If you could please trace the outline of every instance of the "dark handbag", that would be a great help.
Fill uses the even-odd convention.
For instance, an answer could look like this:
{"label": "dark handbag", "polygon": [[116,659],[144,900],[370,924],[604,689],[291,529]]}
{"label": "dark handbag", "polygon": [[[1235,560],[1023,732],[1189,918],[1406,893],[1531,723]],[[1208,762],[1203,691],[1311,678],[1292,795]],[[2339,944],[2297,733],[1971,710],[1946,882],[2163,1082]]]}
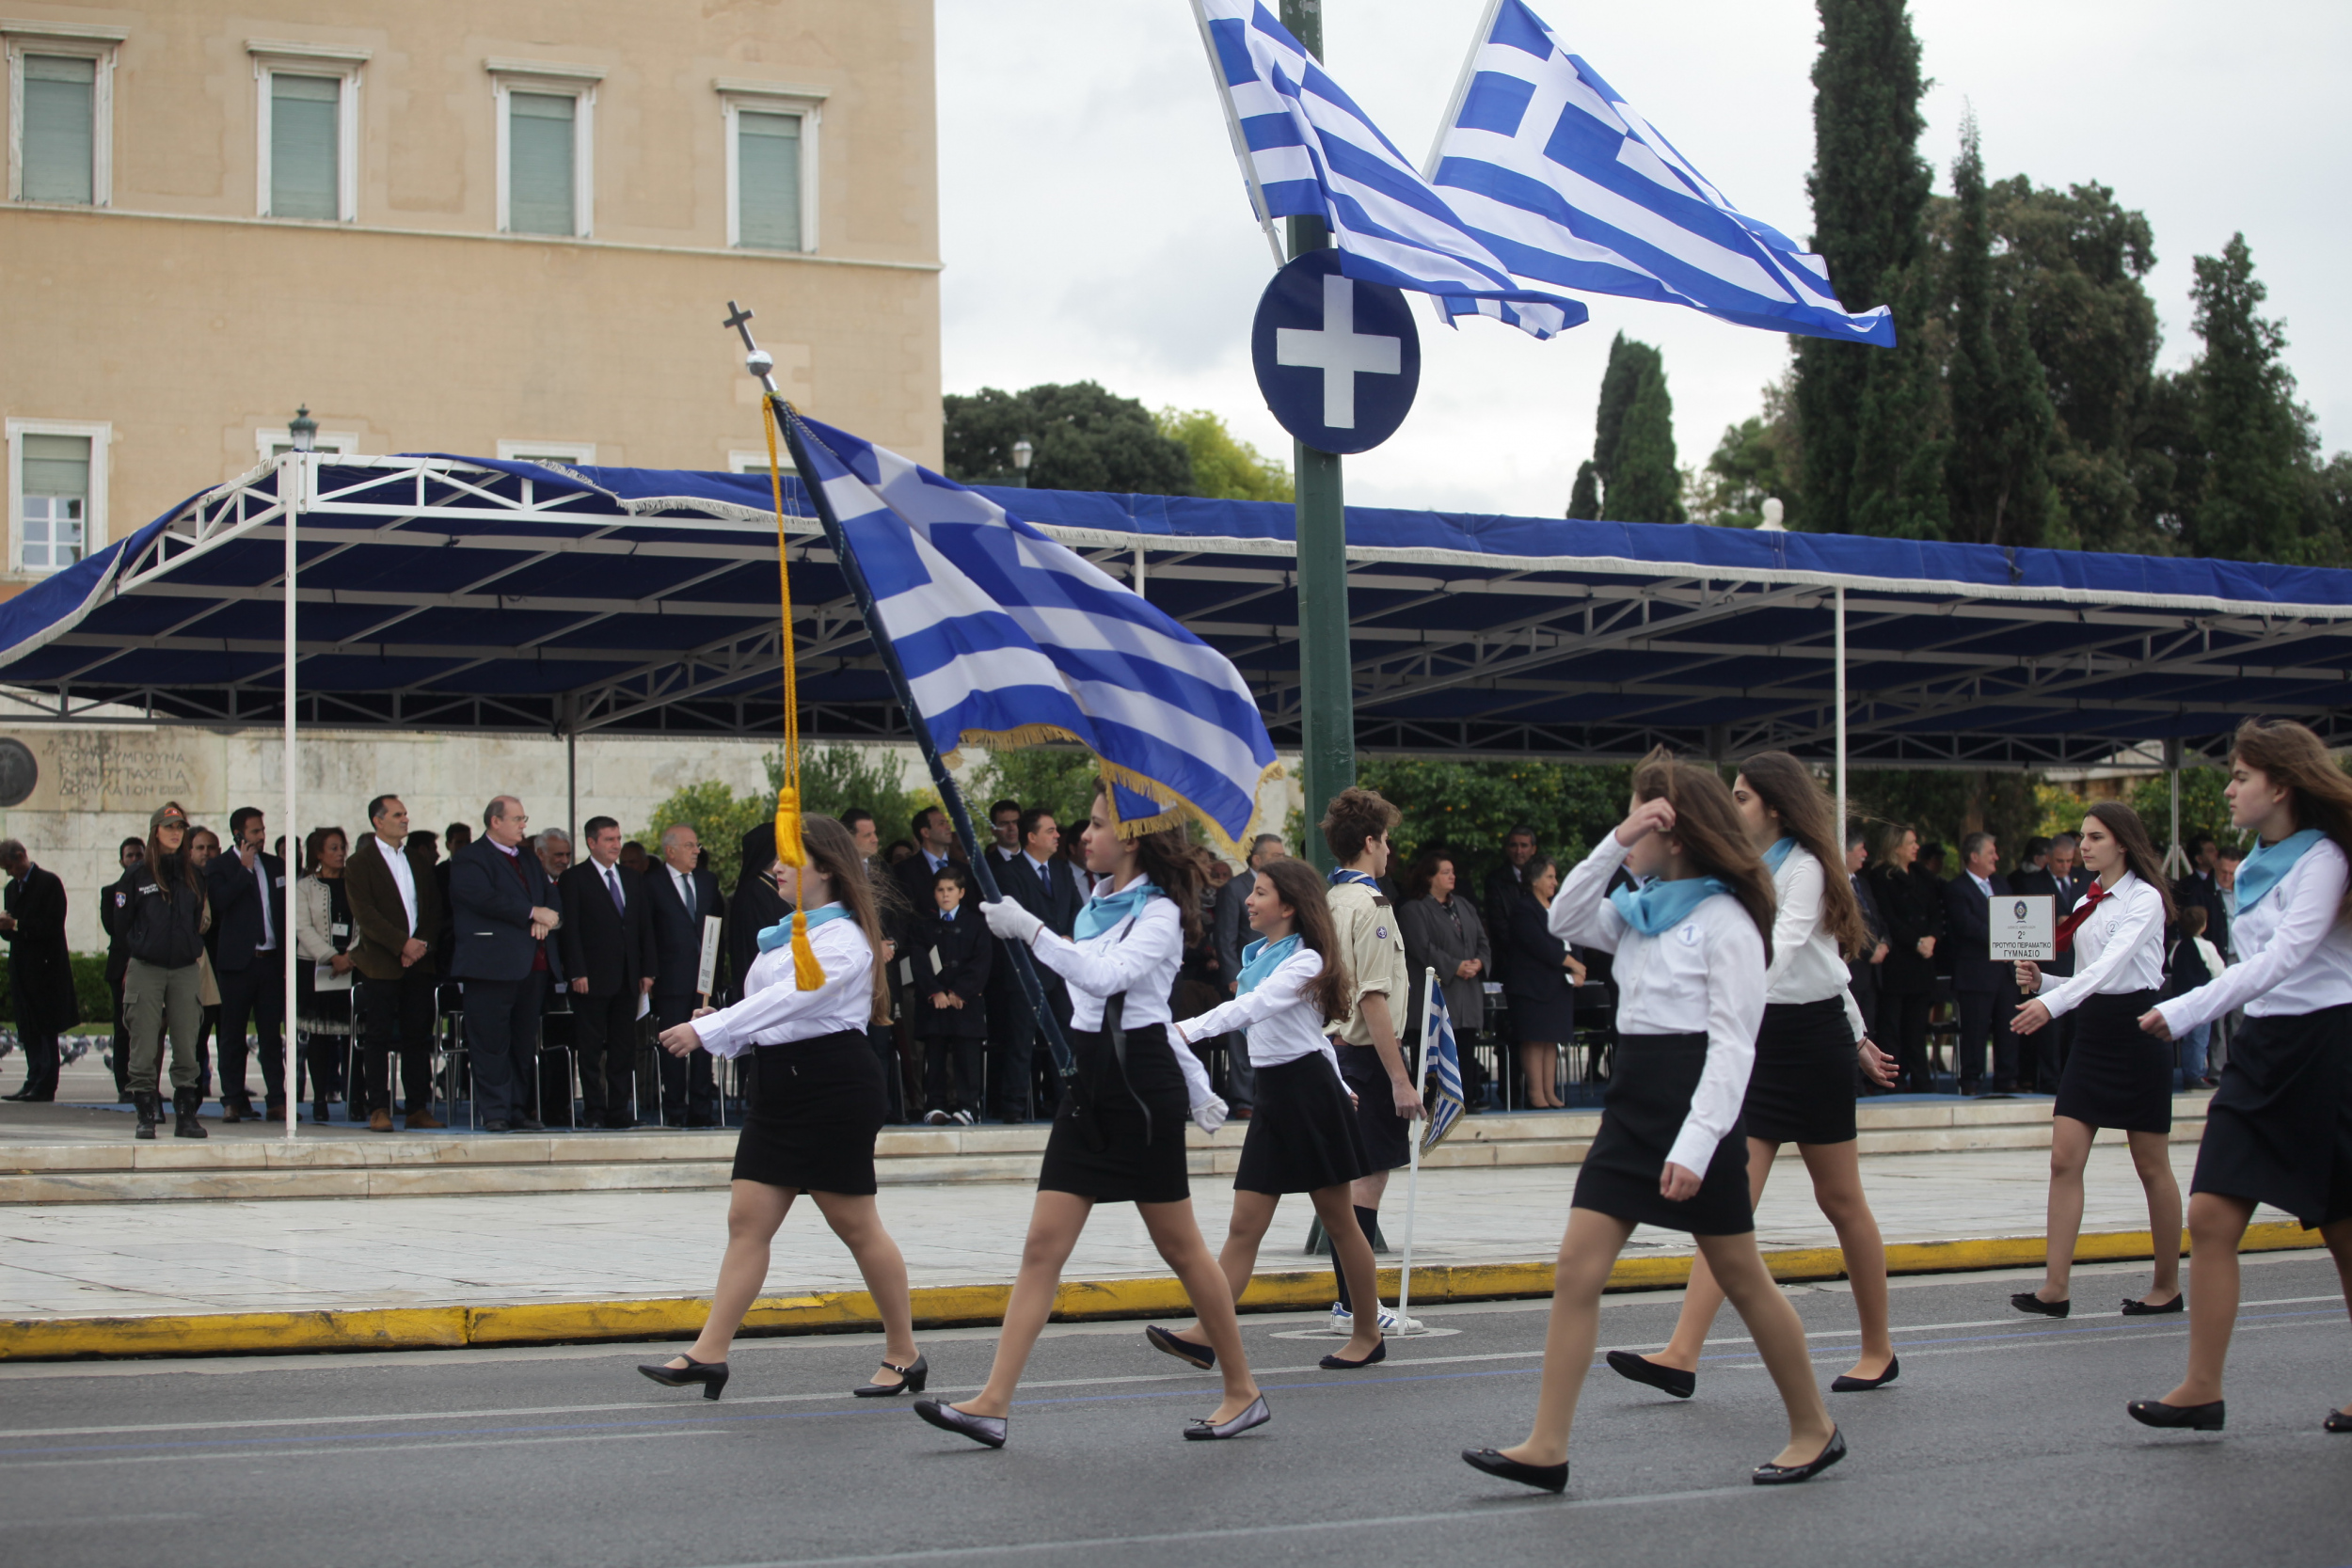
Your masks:
{"label": "dark handbag", "polygon": [[[1152,1143],[1154,1129],[1151,1109],[1133,1086],[1127,1072],[1127,1041],[1123,1024],[1124,991],[1104,999],[1101,1031],[1109,1044],[1121,1082],[1144,1117],[1146,1145]],[[1083,1068],[1066,1089],[1069,1113],[1080,1134],[1083,1146],[1091,1153],[1100,1153],[1107,1146],[1107,1137],[1094,1114],[1093,1086]],[[1131,918],[1117,939],[1122,942],[1134,924]]]}

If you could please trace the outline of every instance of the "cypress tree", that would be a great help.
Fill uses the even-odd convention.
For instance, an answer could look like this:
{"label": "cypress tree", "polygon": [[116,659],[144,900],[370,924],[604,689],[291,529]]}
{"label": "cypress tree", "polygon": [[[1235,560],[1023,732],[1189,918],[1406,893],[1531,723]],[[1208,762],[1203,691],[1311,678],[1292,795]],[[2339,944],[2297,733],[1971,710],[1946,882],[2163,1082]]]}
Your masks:
{"label": "cypress tree", "polygon": [[2040,545],[2050,502],[2047,460],[2056,423],[2042,367],[2026,339],[2020,303],[2006,290],[1996,289],[1993,258],[1993,229],[1976,120],[1971,111],[1963,120],[1961,155],[1955,163],[1949,272],[1952,298],[1950,356],[1947,371],[1952,438],[1946,460],[1950,535],[1962,541],[2005,545]]}
{"label": "cypress tree", "polygon": [[2220,257],[2195,257],[2194,328],[2205,343],[2203,354],[2185,377],[2193,402],[2192,429],[2204,459],[2200,492],[2187,501],[2185,542],[2196,554],[2250,561],[2292,562],[2301,561],[2303,505],[2314,444],[2310,413],[2296,402],[2296,381],[2281,358],[2286,341],[2282,325],[2256,313],[2267,290],[2254,276],[2249,248],[2241,233],[2234,235]]}
{"label": "cypress tree", "polygon": [[1574,483],[1566,517],[1573,520],[1594,520],[1600,516],[1598,471],[1595,463],[1588,460],[1580,465]]}
{"label": "cypress tree", "polygon": [[1685,521],[1672,426],[1672,405],[1660,353],[1654,346],[1629,340],[1619,332],[1613,341],[1598,400],[1593,457],[1579,468],[1567,514],[1568,517],[1661,522]]}

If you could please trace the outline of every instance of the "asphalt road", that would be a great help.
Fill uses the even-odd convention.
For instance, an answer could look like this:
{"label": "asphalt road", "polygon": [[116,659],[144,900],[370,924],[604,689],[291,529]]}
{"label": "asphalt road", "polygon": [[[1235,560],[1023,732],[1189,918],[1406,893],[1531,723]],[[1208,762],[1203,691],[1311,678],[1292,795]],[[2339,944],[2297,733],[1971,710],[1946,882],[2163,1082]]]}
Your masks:
{"label": "asphalt road", "polygon": [[[1331,1563],[1891,1564],[2352,1563],[2352,1438],[2320,1432],[2327,1409],[2352,1397],[2352,1333],[2324,1254],[2250,1258],[2224,1435],[2156,1433],[2126,1420],[2123,1401],[2167,1391],[2184,1354],[2182,1319],[2123,1320],[2112,1303],[2145,1285],[2144,1266],[2079,1270],[2072,1320],[2025,1320],[2005,1305],[2020,1275],[1975,1275],[1899,1281],[1894,1303],[1904,1377],[1887,1391],[1832,1398],[1853,1456],[1812,1484],[1761,1490],[1745,1479],[1784,1439],[1770,1383],[1726,1311],[1695,1400],[1678,1403],[1596,1370],[1582,1403],[1568,1495],[1549,1498],[1470,1472],[1457,1449],[1522,1436],[1534,1402],[1544,1303],[1441,1308],[1375,1373],[1313,1371],[1328,1343],[1298,1317],[1244,1320],[1276,1418],[1232,1444],[1185,1444],[1180,1426],[1215,1404],[1215,1381],[1147,1350],[1136,1324],[1059,1327],[1041,1344],[1002,1453],[923,1426],[902,1402],[851,1401],[879,1344],[873,1336],[742,1341],[723,1402],[654,1387],[629,1369],[659,1347],[601,1347],[0,1368],[0,1563],[47,1567],[542,1564],[577,1568],[899,1562]],[[1851,1358],[1851,1303],[1836,1286],[1795,1290],[1826,1380]],[[1652,1348],[1668,1333],[1677,1297],[1613,1297],[1603,1346]],[[970,1389],[985,1371],[993,1334],[932,1335],[933,1392]]]}

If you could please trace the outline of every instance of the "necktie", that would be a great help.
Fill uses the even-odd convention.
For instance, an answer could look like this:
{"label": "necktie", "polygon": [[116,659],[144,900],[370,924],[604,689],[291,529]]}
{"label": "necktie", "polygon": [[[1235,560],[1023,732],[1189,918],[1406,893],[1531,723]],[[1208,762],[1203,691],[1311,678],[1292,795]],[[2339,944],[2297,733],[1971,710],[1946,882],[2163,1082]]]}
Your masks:
{"label": "necktie", "polygon": [[1038,868],[1038,873],[1043,894],[1049,903],[1053,895],[1053,881],[1049,865],[1041,864]]}
{"label": "necktie", "polygon": [[674,872],[674,877],[677,884],[685,909],[691,923],[696,917],[697,911],[695,892],[691,877],[686,874]]}
{"label": "necktie", "polygon": [[603,873],[616,912],[625,912],[625,904],[615,872],[608,866]]}

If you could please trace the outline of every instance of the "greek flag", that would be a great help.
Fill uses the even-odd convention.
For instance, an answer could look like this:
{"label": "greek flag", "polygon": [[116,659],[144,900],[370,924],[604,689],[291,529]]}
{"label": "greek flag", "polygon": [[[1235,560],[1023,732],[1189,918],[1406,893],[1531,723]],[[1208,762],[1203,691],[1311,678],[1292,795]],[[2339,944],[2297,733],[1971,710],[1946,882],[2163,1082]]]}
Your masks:
{"label": "greek flag", "polygon": [[1499,257],[1471,234],[1440,196],[1259,0],[1193,0],[1235,150],[1261,221],[1292,214],[1321,218],[1342,254],[1341,270],[1345,277],[1442,296],[1460,305],[1454,314],[1485,313],[1545,340],[1587,320],[1587,308],[1549,289],[1514,280]]}
{"label": "greek flag", "polygon": [[1250,827],[1260,784],[1278,765],[1255,699],[1232,664],[1137,594],[978,493],[838,429],[802,418],[797,420],[811,467],[803,478],[823,494],[874,596],[881,625],[871,630],[893,646],[935,743],[949,752],[964,742],[1001,749],[1065,739],[1084,745],[1104,765],[1120,825],[1135,833],[1175,825],[1189,813],[1232,848]]}
{"label": "greek flag", "polygon": [[1422,1147],[1423,1155],[1438,1148],[1465,1114],[1465,1094],[1457,1044],[1441,982],[1435,971],[1424,973],[1428,993],[1424,1017],[1423,1048],[1425,1069],[1435,1071],[1437,1083]]}
{"label": "greek flag", "polygon": [[[1485,246],[1521,282],[1680,304],[1754,328],[1894,346],[1894,323],[1884,305],[1856,314],[1841,306],[1822,261],[1771,227],[1740,212],[1583,59],[1562,52],[1549,29],[1521,0],[1496,0],[1489,25],[1474,44],[1432,163],[1432,180]],[[1492,313],[1486,301],[1447,301],[1449,314]]]}

